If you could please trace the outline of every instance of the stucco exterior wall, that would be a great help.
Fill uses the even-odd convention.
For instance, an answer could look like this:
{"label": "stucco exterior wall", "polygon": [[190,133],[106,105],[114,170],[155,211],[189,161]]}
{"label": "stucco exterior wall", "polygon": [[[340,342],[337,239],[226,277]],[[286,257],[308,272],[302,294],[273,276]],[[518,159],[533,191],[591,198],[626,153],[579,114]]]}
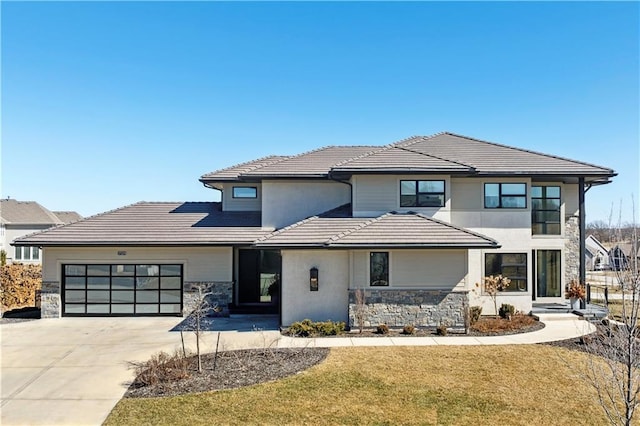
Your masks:
{"label": "stucco exterior wall", "polygon": [[[244,184],[232,183],[226,183],[223,185],[222,202],[222,207],[223,211],[260,211],[262,207],[262,185],[259,183],[248,183]],[[257,198],[233,198],[233,187],[256,187],[257,191]]]}
{"label": "stucco exterior wall", "polygon": [[311,216],[321,213],[350,202],[350,186],[346,184],[330,181],[294,180],[287,180],[271,181],[267,180],[262,182],[262,226],[266,228],[272,228],[276,229],[284,227]]}
{"label": "stucco exterior wall", "polygon": [[[348,321],[349,252],[345,251],[307,250],[282,250],[282,324],[287,325],[308,318],[314,321]],[[309,276],[309,270],[313,267],[318,268],[319,283],[317,291],[310,291]]]}
{"label": "stucco exterior wall", "polygon": [[[232,249],[228,247],[175,247],[171,248],[135,247],[112,247],[84,248],[48,247],[43,250],[43,281],[59,281],[61,276],[61,265],[65,263],[142,263],[146,262],[163,263],[175,263],[184,264],[184,281],[205,282],[223,282],[232,281]],[[124,255],[119,255],[118,252],[124,252]]]}
{"label": "stucco exterior wall", "polygon": [[[465,250],[439,250],[435,249],[417,250],[386,250],[382,249],[373,251],[389,251],[389,288],[405,288],[438,289],[451,290],[455,288],[464,289],[466,285],[468,263]],[[351,288],[364,288],[369,287],[369,250],[357,250],[352,252],[351,261],[352,265]]]}
{"label": "stucco exterior wall", "polygon": [[[353,191],[353,214],[357,217],[374,217],[392,211],[404,212],[413,211],[448,222],[450,220],[449,213],[451,202],[451,187],[449,175],[357,175],[352,177]],[[418,207],[400,207],[400,180],[445,180],[445,206],[432,208]]]}

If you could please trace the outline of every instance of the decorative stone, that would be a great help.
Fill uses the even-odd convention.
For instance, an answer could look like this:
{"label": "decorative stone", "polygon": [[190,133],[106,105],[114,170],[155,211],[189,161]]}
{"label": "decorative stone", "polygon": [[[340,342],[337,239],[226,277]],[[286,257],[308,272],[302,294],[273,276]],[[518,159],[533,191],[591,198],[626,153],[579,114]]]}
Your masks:
{"label": "decorative stone", "polygon": [[[391,327],[402,327],[406,325],[411,325],[425,327],[436,327],[441,324],[445,324],[450,327],[464,327],[465,319],[465,307],[469,304],[467,291],[407,290],[380,290],[374,289],[365,291],[364,322],[365,327],[384,323]],[[349,293],[349,327],[357,327],[356,317],[355,290],[351,289]]]}
{"label": "decorative stone", "polygon": [[188,316],[195,308],[199,301],[199,295],[198,288],[201,287],[204,293],[208,293],[206,299],[208,303],[213,309],[207,315],[216,316],[220,316],[229,317],[229,305],[232,301],[233,293],[233,282],[196,282],[190,281],[183,284],[183,315]]}

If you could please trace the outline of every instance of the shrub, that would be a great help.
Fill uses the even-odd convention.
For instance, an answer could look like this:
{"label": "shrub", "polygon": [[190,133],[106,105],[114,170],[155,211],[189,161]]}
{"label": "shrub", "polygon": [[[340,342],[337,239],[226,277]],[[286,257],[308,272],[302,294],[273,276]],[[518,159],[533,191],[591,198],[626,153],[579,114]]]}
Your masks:
{"label": "shrub", "polygon": [[480,306],[471,306],[470,309],[470,325],[472,325],[476,323],[480,318],[482,311],[482,307]]}
{"label": "shrub", "polygon": [[513,305],[507,304],[502,304],[500,308],[499,309],[499,316],[504,319],[511,318],[515,313],[515,308]]}
{"label": "shrub", "polygon": [[381,334],[388,334],[389,332],[389,327],[385,324],[379,324],[376,328],[376,333]]}
{"label": "shrub", "polygon": [[321,336],[338,335],[344,332],[346,325],[344,322],[335,322],[331,321],[319,322],[314,322],[309,319],[304,319],[303,321],[295,322],[288,328],[286,333],[293,336],[304,337]]}
{"label": "shrub", "polygon": [[150,386],[169,383],[178,380],[184,379],[190,376],[189,369],[189,360],[181,352],[176,350],[173,355],[167,353],[162,351],[151,356],[148,361],[137,363],[132,363],[136,376],[134,383],[136,387]]}
{"label": "shrub", "polygon": [[440,336],[446,336],[448,333],[448,329],[446,325],[438,325],[436,329],[436,334]]}
{"label": "shrub", "polygon": [[413,335],[415,332],[415,327],[412,325],[406,325],[403,327],[402,334],[409,335]]}

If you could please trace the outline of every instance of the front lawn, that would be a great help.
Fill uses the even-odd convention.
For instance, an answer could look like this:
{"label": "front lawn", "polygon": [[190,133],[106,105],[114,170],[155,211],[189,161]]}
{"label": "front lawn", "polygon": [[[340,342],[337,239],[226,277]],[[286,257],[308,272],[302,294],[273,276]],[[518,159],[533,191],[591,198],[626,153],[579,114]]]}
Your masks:
{"label": "front lawn", "polygon": [[130,398],[120,401],[106,421],[108,425],[278,424],[446,424],[465,425],[506,424],[516,425],[607,424],[606,420],[595,402],[595,393],[578,379],[568,365],[582,365],[588,355],[562,348],[540,345],[514,345],[510,346],[375,347],[334,348],[323,363],[295,376],[273,382],[227,391],[209,392],[169,398]]}

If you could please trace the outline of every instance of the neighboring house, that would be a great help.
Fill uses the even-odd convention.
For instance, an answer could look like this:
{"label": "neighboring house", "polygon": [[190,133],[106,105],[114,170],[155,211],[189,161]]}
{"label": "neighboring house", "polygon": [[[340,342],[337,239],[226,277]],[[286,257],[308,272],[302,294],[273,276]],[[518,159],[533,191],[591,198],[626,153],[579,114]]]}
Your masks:
{"label": "neighboring house", "polygon": [[444,324],[462,326],[468,305],[482,305],[486,314],[493,311],[491,300],[478,285],[484,276],[502,274],[512,279],[509,288],[498,295],[498,304],[509,303],[528,313],[533,301],[564,302],[564,285],[584,272],[584,257],[579,253],[585,225],[579,221],[586,188],[607,183],[617,174],[612,169],[447,133],[426,137],[414,137],[386,146],[331,146],[294,156],[271,156],[203,175],[199,180],[206,186],[221,192],[221,202],[150,203],[142,202],[17,240],[16,246],[37,245],[44,248],[43,315],[184,315],[193,308],[196,286],[208,285],[222,312],[279,312],[283,326],[305,318],[354,322],[356,292],[363,290],[366,298],[365,321],[369,324],[433,326]]}
{"label": "neighboring house", "polygon": [[30,201],[19,201],[12,199],[1,199],[0,204],[0,249],[5,250],[8,263],[16,262],[25,263],[41,263],[40,249],[38,245],[28,245],[11,247],[10,244],[14,239],[50,228],[79,220],[83,218],[75,212],[52,212],[36,202]]}
{"label": "neighboring house", "polygon": [[605,270],[610,268],[609,263],[609,250],[605,247],[602,244],[594,235],[590,235],[585,239],[586,253],[586,269],[591,271],[598,270]]}

